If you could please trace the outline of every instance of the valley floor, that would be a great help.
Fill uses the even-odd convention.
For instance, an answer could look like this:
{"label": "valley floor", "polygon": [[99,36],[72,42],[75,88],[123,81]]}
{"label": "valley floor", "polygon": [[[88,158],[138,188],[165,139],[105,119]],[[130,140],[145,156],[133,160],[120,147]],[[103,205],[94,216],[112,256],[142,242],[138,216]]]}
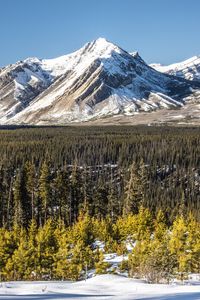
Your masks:
{"label": "valley floor", "polygon": [[116,299],[125,300],[134,300],[138,299],[155,300],[200,300],[200,282],[191,282],[184,285],[174,284],[168,285],[154,284],[148,284],[140,280],[136,280],[116,275],[100,275],[95,277],[85,280],[87,281],[71,282],[62,281],[58,282],[9,282],[0,284],[0,300],[11,300],[9,299],[27,300],[52,299],[50,300],[69,299],[75,299],[84,300],[88,299],[101,300],[105,299],[112,300]]}

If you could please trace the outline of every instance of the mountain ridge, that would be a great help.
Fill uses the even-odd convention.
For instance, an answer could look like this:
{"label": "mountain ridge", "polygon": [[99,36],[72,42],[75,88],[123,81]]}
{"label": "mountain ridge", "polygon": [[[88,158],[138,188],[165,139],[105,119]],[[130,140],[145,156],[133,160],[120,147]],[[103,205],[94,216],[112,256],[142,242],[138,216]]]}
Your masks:
{"label": "mountain ridge", "polygon": [[200,82],[200,56],[197,55],[178,63],[174,63],[169,65],[153,64],[150,64],[150,66],[160,72],[166,73],[172,75],[173,75],[184,78],[190,80],[199,80]]}
{"label": "mountain ridge", "polygon": [[182,108],[190,99],[197,101],[199,98],[200,83],[180,77],[169,74],[165,74],[156,70],[144,62],[137,52],[131,54],[114,44],[102,38],[100,38],[85,45],[80,49],[72,53],[53,59],[48,59],[28,58],[21,62],[0,69],[0,124],[63,124],[73,122],[80,122],[119,114],[133,116],[141,112],[149,112],[165,108]]}

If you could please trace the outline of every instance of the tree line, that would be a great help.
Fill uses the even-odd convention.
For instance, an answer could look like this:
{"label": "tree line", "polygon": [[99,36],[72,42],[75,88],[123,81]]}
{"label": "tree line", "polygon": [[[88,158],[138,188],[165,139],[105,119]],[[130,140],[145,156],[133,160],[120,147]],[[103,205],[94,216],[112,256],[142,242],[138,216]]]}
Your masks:
{"label": "tree line", "polygon": [[198,128],[139,127],[100,127],[29,128],[5,129],[0,131],[0,225],[9,228],[16,224],[26,227],[33,218],[38,226],[43,225],[48,218],[61,219],[69,226],[77,219],[80,209],[87,207],[91,216],[97,215],[102,217],[109,216],[114,220],[126,210],[130,212],[135,210],[134,205],[128,199],[128,190],[132,188],[142,201],[142,205],[150,209],[151,213],[156,214],[161,209],[165,214],[169,223],[173,221],[182,205],[187,213],[191,212],[199,221],[200,215],[200,175],[199,160],[200,134]]}

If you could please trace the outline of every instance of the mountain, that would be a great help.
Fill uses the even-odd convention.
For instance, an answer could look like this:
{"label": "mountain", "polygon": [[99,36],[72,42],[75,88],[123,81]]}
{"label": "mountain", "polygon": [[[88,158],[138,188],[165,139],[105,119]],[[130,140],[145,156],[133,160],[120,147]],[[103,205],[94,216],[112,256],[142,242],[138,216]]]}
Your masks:
{"label": "mountain", "polygon": [[157,70],[157,71],[168,74],[177,76],[190,80],[196,80],[200,81],[200,56],[195,56],[191,58],[179,63],[172,64],[168,66],[164,66],[159,64],[151,64],[150,66]]}
{"label": "mountain", "polygon": [[7,67],[0,69],[0,120],[6,120],[10,118],[15,115],[29,105],[32,100],[43,91],[52,83],[52,79],[49,73],[44,71],[39,64],[39,60],[36,59],[28,60],[17,62],[16,64],[7,66]]}
{"label": "mountain", "polygon": [[198,82],[162,73],[147,65],[137,52],[130,54],[119,47],[109,42],[103,38],[100,38],[87,44],[76,52],[53,59],[47,59],[29,58],[12,65],[0,69],[0,124],[64,124],[72,122],[78,122],[98,119],[119,114],[121,115],[130,116],[143,112],[151,112],[162,108],[171,109],[181,108],[189,101],[197,101],[199,96],[200,86],[200,82]]}

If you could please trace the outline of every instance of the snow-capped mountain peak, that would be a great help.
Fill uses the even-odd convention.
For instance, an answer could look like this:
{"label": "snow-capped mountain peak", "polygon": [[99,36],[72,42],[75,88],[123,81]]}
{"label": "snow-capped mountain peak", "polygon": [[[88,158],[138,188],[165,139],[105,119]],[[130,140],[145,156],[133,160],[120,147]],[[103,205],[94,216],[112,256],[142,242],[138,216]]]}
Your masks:
{"label": "snow-capped mountain peak", "polygon": [[166,66],[159,64],[151,64],[150,66],[160,72],[165,73],[172,75],[178,76],[189,80],[200,80],[200,56],[194,56],[184,61]]}
{"label": "snow-capped mountain peak", "polygon": [[130,54],[116,45],[103,38],[99,38],[86,44],[81,48],[73,53],[50,59],[40,59],[33,57],[4,68],[0,70],[0,122],[5,123],[52,124],[83,121],[104,116],[118,114],[133,115],[142,111],[150,111],[162,108],[181,107],[187,100],[190,96],[194,97],[194,91],[200,87],[197,83],[190,83],[186,80],[163,74],[153,69],[144,62],[137,52]]}
{"label": "snow-capped mountain peak", "polygon": [[114,51],[118,53],[120,53],[125,52],[116,45],[110,42],[104,38],[99,38],[89,43],[84,47],[83,48],[91,53],[98,55],[96,56],[105,57],[109,57],[112,53]]}
{"label": "snow-capped mountain peak", "polygon": [[42,69],[50,73],[52,77],[57,77],[62,75],[69,71],[77,65],[80,64],[81,68],[83,69],[89,65],[93,61],[97,59],[108,58],[112,55],[113,52],[120,53],[123,51],[119,47],[108,41],[104,38],[99,38],[95,40],[86,44],[80,49],[70,54],[64,55],[56,58],[50,59],[44,59],[40,60],[33,58],[25,60],[26,62],[37,63],[41,65]]}
{"label": "snow-capped mountain peak", "polygon": [[33,64],[40,64],[41,62],[41,60],[39,58],[35,57],[28,57],[30,58],[26,58],[24,61],[24,63],[26,63],[30,65]]}

